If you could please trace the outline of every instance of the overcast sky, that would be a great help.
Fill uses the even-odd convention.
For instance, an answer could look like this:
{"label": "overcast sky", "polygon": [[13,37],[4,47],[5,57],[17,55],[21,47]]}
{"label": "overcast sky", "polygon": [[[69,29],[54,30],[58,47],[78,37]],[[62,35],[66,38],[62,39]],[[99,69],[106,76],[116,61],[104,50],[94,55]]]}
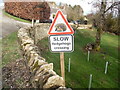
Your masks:
{"label": "overcast sky", "polygon": [[0,0],[0,3],[4,2],[2,1],[4,0]]}

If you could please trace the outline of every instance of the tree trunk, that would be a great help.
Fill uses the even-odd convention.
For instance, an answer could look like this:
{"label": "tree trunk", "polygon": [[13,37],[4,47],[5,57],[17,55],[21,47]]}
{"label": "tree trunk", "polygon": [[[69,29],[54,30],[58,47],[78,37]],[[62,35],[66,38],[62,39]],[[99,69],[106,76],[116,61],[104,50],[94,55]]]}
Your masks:
{"label": "tree trunk", "polygon": [[96,39],[95,43],[95,47],[94,47],[96,51],[99,51],[100,49],[101,37],[101,28],[97,28]]}
{"label": "tree trunk", "polygon": [[119,32],[120,29],[120,3],[118,6],[118,34],[120,31]]}
{"label": "tree trunk", "polygon": [[100,13],[101,11],[100,16],[101,22],[100,20],[100,25],[98,25],[97,30],[96,37],[95,46],[95,50],[99,51],[100,50],[101,38],[102,31],[104,30],[105,26],[104,27],[105,23],[105,14],[106,4],[105,0],[102,0],[101,5]]}

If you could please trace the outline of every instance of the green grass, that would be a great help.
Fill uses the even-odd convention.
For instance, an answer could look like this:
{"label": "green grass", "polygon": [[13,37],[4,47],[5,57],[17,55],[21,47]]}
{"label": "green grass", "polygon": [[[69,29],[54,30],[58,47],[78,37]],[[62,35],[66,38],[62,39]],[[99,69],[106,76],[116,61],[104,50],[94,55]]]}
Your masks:
{"label": "green grass", "polygon": [[[118,88],[118,81],[119,83],[118,76],[118,64],[120,64],[120,61],[118,61],[118,36],[112,35],[107,33],[103,33],[102,37],[101,46],[101,52],[91,52],[90,55],[90,60],[88,63],[87,58],[87,53],[84,49],[84,48],[87,43],[94,42],[95,40],[95,35],[96,31],[88,30],[78,30],[77,33],[74,34],[74,52],[70,53],[65,53],[65,72],[66,85],[67,87],[76,88],[88,88],[89,80],[89,75],[91,74],[93,75],[92,88]],[[59,53],[51,53],[49,49],[48,38],[45,38],[38,43],[39,45],[43,50],[41,51],[42,55],[48,62],[52,62],[54,65],[54,69],[60,76],[60,66]],[[105,76],[104,72],[105,64],[107,60],[109,63],[108,68],[108,72]],[[68,59],[71,58],[71,72],[68,72]],[[105,54],[101,53],[104,52]]]}
{"label": "green grass", "polygon": [[30,21],[19,18],[15,16],[11,15],[3,10],[3,14],[15,20],[28,23],[32,23]]}
{"label": "green grass", "polygon": [[15,61],[15,60],[20,58],[20,50],[19,45],[17,39],[17,32],[13,32],[13,33],[7,36],[0,41],[0,45],[2,42],[2,66],[4,66],[8,64],[13,61]]}

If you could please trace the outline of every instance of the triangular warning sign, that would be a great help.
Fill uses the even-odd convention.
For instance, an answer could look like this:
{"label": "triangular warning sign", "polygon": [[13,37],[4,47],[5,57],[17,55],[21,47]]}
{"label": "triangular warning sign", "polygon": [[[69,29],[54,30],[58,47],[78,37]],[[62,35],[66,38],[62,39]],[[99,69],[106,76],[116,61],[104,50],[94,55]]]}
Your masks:
{"label": "triangular warning sign", "polygon": [[68,34],[74,34],[74,32],[70,25],[69,25],[67,20],[65,18],[63,14],[60,10],[58,10],[54,19],[50,27],[48,34],[51,35],[55,35]]}

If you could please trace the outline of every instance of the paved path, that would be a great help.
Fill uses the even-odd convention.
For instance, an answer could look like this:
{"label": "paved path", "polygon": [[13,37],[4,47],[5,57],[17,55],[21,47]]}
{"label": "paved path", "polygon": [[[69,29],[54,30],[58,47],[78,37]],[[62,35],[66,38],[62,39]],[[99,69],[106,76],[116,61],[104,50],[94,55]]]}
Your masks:
{"label": "paved path", "polygon": [[0,33],[0,38],[4,37],[10,34],[11,33],[19,30],[19,28],[27,26],[30,26],[31,24],[18,21],[15,20],[10,18],[7,16],[6,16],[3,14],[2,13],[2,9],[0,6],[0,17],[1,15],[2,14],[2,17],[1,18],[3,19],[0,19],[0,23],[1,27],[0,29],[1,35]]}

